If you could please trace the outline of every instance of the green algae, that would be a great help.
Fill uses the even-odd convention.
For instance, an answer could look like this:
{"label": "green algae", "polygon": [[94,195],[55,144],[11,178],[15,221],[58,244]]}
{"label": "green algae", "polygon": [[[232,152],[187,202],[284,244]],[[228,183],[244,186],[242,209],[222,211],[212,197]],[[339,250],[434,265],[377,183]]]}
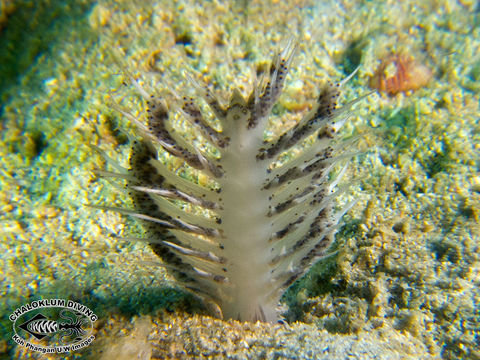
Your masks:
{"label": "green algae", "polygon": [[[69,31],[73,26],[77,28],[82,25],[77,23],[79,19],[85,19],[85,15],[94,2],[86,0],[76,1],[75,4],[62,1],[40,1],[18,0],[15,4],[15,11],[9,15],[8,20],[1,31],[0,46],[4,51],[0,52],[0,60],[2,76],[0,80],[0,95],[8,87],[17,80],[19,76],[24,77],[29,67],[37,63],[38,58],[49,52],[53,37],[58,41],[69,41],[76,40],[68,37]],[[34,86],[39,84],[31,83],[27,86]]]}

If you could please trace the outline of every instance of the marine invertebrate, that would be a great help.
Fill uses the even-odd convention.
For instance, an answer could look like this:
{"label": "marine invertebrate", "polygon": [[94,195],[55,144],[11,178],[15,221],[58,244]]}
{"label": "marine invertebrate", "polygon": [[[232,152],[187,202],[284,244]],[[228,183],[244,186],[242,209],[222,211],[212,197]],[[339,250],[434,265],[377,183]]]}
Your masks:
{"label": "marine invertebrate", "polygon": [[415,61],[411,56],[397,54],[388,56],[382,60],[379,66],[370,80],[370,87],[374,88],[380,91],[385,92],[389,95],[395,95],[401,92],[406,92],[412,90],[416,90],[428,84],[432,76],[432,73],[428,67]]}
{"label": "marine invertebrate", "polygon": [[[305,273],[313,263],[327,254],[340,220],[351,204],[338,212],[334,211],[333,200],[346,189],[336,187],[346,170],[346,164],[334,178],[332,170],[337,164],[348,161],[355,153],[347,152],[348,144],[337,138],[337,133],[348,117],[350,108],[359,98],[337,109],[337,101],[341,87],[353,74],[339,84],[324,83],[312,109],[294,126],[273,140],[265,140],[269,116],[282,91],[296,48],[294,41],[290,40],[284,50],[275,57],[265,77],[255,85],[246,99],[235,89],[227,106],[222,105],[210,90],[190,78],[191,82],[221,124],[221,129],[214,128],[192,97],[177,98],[181,115],[188,119],[197,132],[214,151],[201,151],[197,144],[188,142],[176,132],[166,104],[160,99],[149,94],[130,77],[131,82],[145,99],[148,108],[146,125],[129,113],[123,112],[137,124],[139,139],[134,142],[129,170],[116,165],[118,173],[101,171],[102,175],[125,180],[135,204],[134,210],[97,206],[101,209],[118,211],[142,220],[147,233],[143,240],[149,243],[181,284],[217,309],[220,316],[246,321],[276,321],[280,316],[278,306],[281,295],[291,284]],[[162,154],[181,160],[190,171],[209,176],[212,185],[206,185],[177,176],[167,165]],[[287,159],[284,155],[296,146],[298,151]],[[308,137],[313,138],[309,146],[302,143]]]}

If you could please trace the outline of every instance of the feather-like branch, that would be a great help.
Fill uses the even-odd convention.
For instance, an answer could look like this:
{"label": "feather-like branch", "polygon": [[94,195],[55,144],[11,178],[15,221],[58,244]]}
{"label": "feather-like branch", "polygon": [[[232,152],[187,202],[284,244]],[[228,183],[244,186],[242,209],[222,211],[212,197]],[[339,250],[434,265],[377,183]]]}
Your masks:
{"label": "feather-like branch", "polygon": [[[223,106],[206,85],[201,85],[189,74],[184,75],[211,110],[222,127],[218,130],[210,125],[195,98],[177,96],[172,89],[175,99],[167,108],[165,101],[149,95],[127,71],[127,77],[148,104],[146,126],[128,111],[118,109],[137,125],[139,138],[133,144],[129,170],[124,169],[98,148],[94,147],[116,171],[96,171],[100,176],[126,182],[126,189],[132,198],[135,208],[131,210],[106,206],[94,206],[98,209],[117,211],[138,219],[143,223],[148,236],[132,239],[150,243],[153,250],[184,288],[197,294],[201,299],[215,303],[215,313],[224,317],[252,321],[274,321],[279,318],[278,303],[284,290],[307,271],[313,263],[327,254],[342,216],[355,202],[349,204],[341,211],[334,213],[334,201],[349,187],[338,185],[346,172],[348,160],[357,153],[350,150],[356,139],[344,142],[338,140],[338,132],[350,115],[351,108],[361,97],[339,108],[337,104],[341,88],[353,75],[336,85],[328,82],[321,87],[312,109],[294,126],[272,141],[264,141],[264,134],[272,108],[279,99],[296,51],[296,43],[292,38],[280,53],[274,57],[269,72],[263,74],[246,99],[237,88],[233,90],[228,105]],[[193,135],[200,135],[195,142],[189,142],[176,131],[175,117],[167,114],[176,108],[192,126]],[[198,144],[203,148],[213,147],[219,152],[214,158],[201,153]],[[185,165],[176,170],[164,159],[174,159]],[[282,161],[282,154],[294,148],[297,155]],[[341,163],[345,164],[335,177],[331,172]],[[207,176],[208,184],[195,180],[196,176]],[[191,176],[183,177],[178,175],[188,170]],[[311,141],[302,141],[311,136]]]}

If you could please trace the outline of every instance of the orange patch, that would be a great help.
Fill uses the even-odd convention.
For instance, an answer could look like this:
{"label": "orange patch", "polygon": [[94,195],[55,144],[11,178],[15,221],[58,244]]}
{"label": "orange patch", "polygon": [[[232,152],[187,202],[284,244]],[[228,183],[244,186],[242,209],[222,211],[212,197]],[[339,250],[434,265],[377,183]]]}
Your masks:
{"label": "orange patch", "polygon": [[389,95],[395,95],[401,92],[405,92],[418,89],[428,84],[432,76],[432,72],[429,68],[422,64],[415,62],[413,58],[402,55],[390,55],[383,60],[371,78],[369,83],[370,87],[374,88],[380,91],[385,92]]}

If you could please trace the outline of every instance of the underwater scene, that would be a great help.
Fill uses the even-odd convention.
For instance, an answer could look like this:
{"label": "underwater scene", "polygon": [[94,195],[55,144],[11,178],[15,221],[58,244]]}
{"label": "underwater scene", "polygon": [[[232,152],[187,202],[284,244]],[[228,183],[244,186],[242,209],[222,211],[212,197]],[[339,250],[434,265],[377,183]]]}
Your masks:
{"label": "underwater scene", "polygon": [[480,3],[474,0],[297,0],[179,1],[157,0],[0,0],[0,359],[480,359]]}

